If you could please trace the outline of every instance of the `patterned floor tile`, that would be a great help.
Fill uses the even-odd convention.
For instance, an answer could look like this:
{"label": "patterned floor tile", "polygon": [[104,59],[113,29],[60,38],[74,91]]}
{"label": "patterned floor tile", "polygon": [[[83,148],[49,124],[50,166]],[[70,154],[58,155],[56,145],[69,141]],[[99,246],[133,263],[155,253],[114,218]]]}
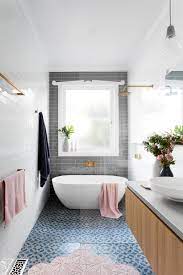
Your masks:
{"label": "patterned floor tile", "polygon": [[49,242],[47,237],[41,239],[37,238],[27,240],[24,246],[24,247],[19,254],[18,258],[24,258],[28,259],[28,263],[25,271],[26,271],[35,264],[39,263],[43,263],[50,262],[55,258],[62,255],[67,255],[71,253],[75,250],[79,248],[80,248],[80,243],[61,243],[59,239],[59,238],[52,237],[50,236]]}
{"label": "patterned floor tile", "polygon": [[109,255],[113,261],[120,263],[125,263],[130,264],[139,270],[142,275],[153,275],[152,270],[125,221],[125,215],[124,202],[120,205],[123,216],[117,220],[104,218],[100,216],[99,210],[71,210],[66,208],[60,203],[56,197],[51,197],[40,216],[28,237],[22,249],[19,254],[18,258],[27,258],[29,259],[26,271],[34,264],[44,262],[51,262],[55,257],[72,253],[75,250],[84,245],[88,245],[99,255]]}
{"label": "patterned floor tile", "polygon": [[131,243],[125,244],[121,244],[113,243],[111,244],[89,244],[88,246],[92,248],[98,255],[106,255],[110,257],[114,262],[119,263],[124,263],[129,264],[133,266],[140,272],[141,272],[141,275],[153,275],[152,270],[150,266],[142,252],[138,244]]}

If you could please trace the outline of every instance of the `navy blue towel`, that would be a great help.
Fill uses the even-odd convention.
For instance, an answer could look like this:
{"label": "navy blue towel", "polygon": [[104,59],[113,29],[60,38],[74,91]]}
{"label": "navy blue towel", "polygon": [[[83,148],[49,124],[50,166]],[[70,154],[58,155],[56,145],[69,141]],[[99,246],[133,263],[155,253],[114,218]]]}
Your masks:
{"label": "navy blue towel", "polygon": [[49,161],[50,156],[48,142],[46,129],[42,112],[40,112],[39,115],[39,128],[38,147],[38,169],[40,172],[41,179],[40,180],[40,186],[43,187],[50,173],[50,159]]}

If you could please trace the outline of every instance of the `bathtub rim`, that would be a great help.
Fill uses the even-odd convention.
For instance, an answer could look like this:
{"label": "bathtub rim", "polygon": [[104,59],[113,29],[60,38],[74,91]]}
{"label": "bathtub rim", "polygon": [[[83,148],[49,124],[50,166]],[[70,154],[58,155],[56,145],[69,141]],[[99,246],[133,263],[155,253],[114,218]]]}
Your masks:
{"label": "bathtub rim", "polygon": [[53,186],[55,184],[71,184],[75,185],[80,184],[94,184],[111,183],[115,183],[120,184],[120,182],[114,182],[114,181],[112,182],[108,181],[110,182],[103,181],[105,182],[98,182],[94,180],[94,182],[93,183],[89,182],[91,183],[83,182],[85,183],[79,182],[78,181],[74,183],[72,182],[68,183],[70,182],[62,182],[60,181],[59,183],[59,179],[62,179],[70,177],[72,178],[77,177],[77,178],[81,177],[82,178],[87,177],[91,178],[98,177],[98,176],[102,178],[103,177],[115,178],[119,180],[121,179],[123,184],[127,184],[128,180],[126,177],[117,176],[113,175],[94,175],[90,174],[84,175],[70,174],[72,175],[68,174],[70,175],[63,175],[57,176],[53,178],[52,179]]}

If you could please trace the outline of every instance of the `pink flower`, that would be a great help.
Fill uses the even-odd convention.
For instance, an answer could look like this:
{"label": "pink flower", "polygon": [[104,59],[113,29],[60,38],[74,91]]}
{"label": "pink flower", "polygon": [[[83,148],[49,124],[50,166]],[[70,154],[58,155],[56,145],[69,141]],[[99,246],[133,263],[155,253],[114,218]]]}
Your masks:
{"label": "pink flower", "polygon": [[157,156],[157,160],[161,161],[164,157],[162,154]]}
{"label": "pink flower", "polygon": [[172,161],[173,159],[173,157],[171,153],[167,154],[165,154],[165,156],[168,161]]}
{"label": "pink flower", "polygon": [[170,150],[173,151],[174,147],[174,145],[172,143],[170,146]]}
{"label": "pink flower", "polygon": [[168,149],[166,152],[166,154],[170,154],[170,156],[173,151],[173,149]]}

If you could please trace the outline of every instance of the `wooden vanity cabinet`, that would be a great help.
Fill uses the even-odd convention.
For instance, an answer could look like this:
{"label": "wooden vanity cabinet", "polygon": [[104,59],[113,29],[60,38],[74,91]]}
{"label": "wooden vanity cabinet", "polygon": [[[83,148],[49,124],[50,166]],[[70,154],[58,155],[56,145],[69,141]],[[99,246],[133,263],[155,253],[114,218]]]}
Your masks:
{"label": "wooden vanity cabinet", "polygon": [[156,215],[134,194],[128,187],[126,194],[126,218],[127,222],[143,251],[148,260],[151,265],[154,272],[158,275],[183,275],[183,241],[177,237]]}

